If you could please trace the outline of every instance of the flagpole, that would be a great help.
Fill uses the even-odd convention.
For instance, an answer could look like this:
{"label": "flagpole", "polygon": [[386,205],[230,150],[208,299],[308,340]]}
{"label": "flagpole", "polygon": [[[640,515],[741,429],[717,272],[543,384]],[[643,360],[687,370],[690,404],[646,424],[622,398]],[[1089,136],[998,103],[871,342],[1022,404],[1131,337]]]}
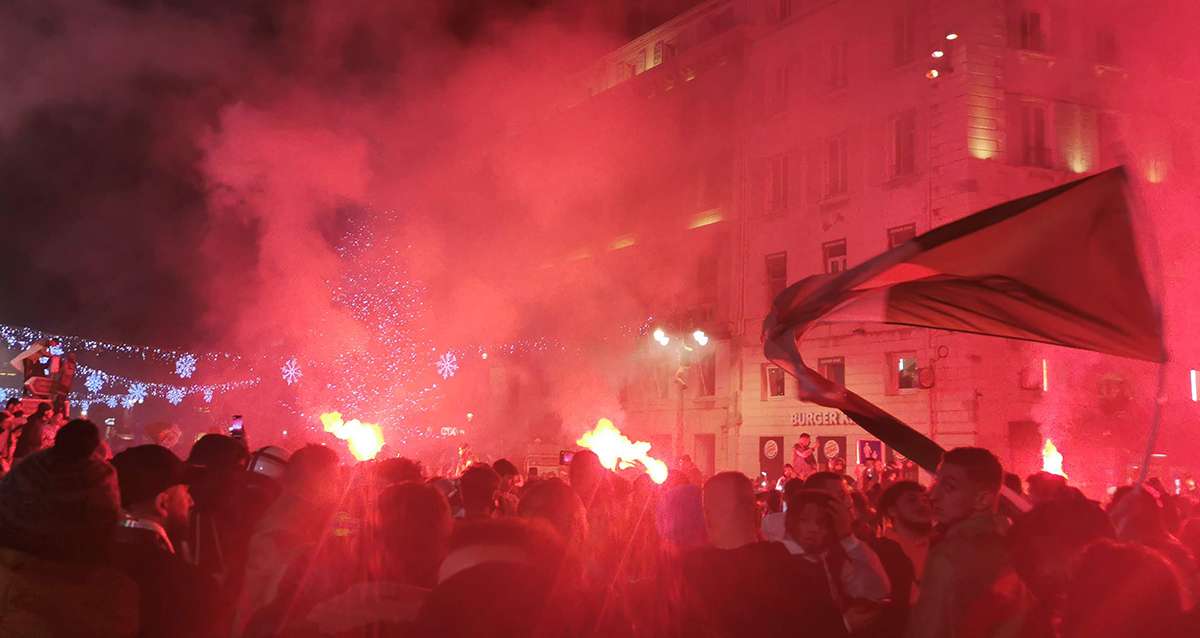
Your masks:
{"label": "flagpole", "polygon": [[1145,452],[1139,474],[1138,484],[1144,484],[1148,477],[1149,467],[1157,442],[1161,419],[1162,407],[1165,402],[1164,392],[1166,369],[1166,361],[1159,363],[1159,371],[1157,387],[1154,397],[1154,412]]}

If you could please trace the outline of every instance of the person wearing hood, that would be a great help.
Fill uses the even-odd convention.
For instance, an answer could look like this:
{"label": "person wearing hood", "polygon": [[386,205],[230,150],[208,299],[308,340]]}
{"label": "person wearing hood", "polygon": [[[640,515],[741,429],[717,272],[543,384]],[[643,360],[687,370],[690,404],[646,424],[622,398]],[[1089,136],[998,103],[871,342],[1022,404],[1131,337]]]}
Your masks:
{"label": "person wearing hood", "polygon": [[88,420],[73,420],[57,432],[53,447],[27,455],[0,482],[0,635],[35,637],[136,636],[138,631],[138,593],[136,585],[124,575],[104,564],[110,533],[119,518],[119,495],[115,471],[97,453],[101,448],[98,428]]}

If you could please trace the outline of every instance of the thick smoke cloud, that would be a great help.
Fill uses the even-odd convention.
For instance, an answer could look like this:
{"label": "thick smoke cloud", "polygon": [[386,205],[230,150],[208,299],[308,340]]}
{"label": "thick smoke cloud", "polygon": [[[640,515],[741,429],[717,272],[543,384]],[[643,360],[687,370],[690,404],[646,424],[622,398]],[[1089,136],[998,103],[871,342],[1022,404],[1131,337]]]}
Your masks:
{"label": "thick smoke cloud", "polygon": [[[656,160],[681,145],[682,131],[646,125],[654,113],[612,107],[584,122],[561,114],[588,94],[580,76],[589,62],[621,41],[571,11],[529,3],[478,3],[272,2],[218,4],[90,1],[11,4],[0,10],[7,87],[0,108],[3,163],[19,258],[31,262],[36,277],[4,281],[6,299],[30,299],[31,305],[5,304],[3,320],[69,332],[243,353],[250,359],[289,352],[306,361],[329,361],[362,345],[372,329],[330,298],[330,285],[344,274],[337,250],[350,218],[375,224],[374,232],[403,238],[412,248],[403,267],[427,292],[424,328],[436,344],[499,344],[531,337],[584,340],[606,334],[620,322],[645,315],[644,302],[695,269],[669,242],[670,229],[653,219],[635,219],[631,209],[600,206],[606,195],[643,180]],[[635,232],[666,237],[662,267],[641,278],[591,266],[614,238]],[[524,380],[541,379],[548,393],[570,390],[571,400],[616,410],[614,374],[550,375],[527,362],[512,366]],[[557,406],[550,396],[546,411],[588,412],[594,409]],[[309,372],[310,387],[330,382]]]}

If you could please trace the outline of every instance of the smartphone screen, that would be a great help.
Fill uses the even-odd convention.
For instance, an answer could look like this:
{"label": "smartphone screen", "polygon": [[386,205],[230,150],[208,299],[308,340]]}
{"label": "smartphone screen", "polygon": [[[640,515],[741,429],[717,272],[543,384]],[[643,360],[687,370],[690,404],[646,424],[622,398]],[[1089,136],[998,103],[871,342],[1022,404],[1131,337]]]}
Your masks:
{"label": "smartphone screen", "polygon": [[244,436],[244,427],[242,415],[233,415],[229,429],[230,436],[236,437],[240,437]]}

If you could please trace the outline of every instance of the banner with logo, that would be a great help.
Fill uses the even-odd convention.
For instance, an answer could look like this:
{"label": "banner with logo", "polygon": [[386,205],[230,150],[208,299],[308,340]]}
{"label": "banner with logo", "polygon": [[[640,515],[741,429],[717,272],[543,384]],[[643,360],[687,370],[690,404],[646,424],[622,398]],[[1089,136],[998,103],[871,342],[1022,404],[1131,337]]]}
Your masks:
{"label": "banner with logo", "polygon": [[760,472],[765,472],[768,480],[772,482],[776,481],[783,473],[784,459],[783,437],[759,437]]}
{"label": "banner with logo", "polygon": [[818,465],[822,471],[830,471],[845,472],[847,460],[847,436],[817,436],[817,443]]}
{"label": "banner with logo", "polygon": [[916,463],[906,457],[888,445],[885,452],[885,460],[886,470],[894,473],[896,480],[900,480],[919,481],[919,468]]}

